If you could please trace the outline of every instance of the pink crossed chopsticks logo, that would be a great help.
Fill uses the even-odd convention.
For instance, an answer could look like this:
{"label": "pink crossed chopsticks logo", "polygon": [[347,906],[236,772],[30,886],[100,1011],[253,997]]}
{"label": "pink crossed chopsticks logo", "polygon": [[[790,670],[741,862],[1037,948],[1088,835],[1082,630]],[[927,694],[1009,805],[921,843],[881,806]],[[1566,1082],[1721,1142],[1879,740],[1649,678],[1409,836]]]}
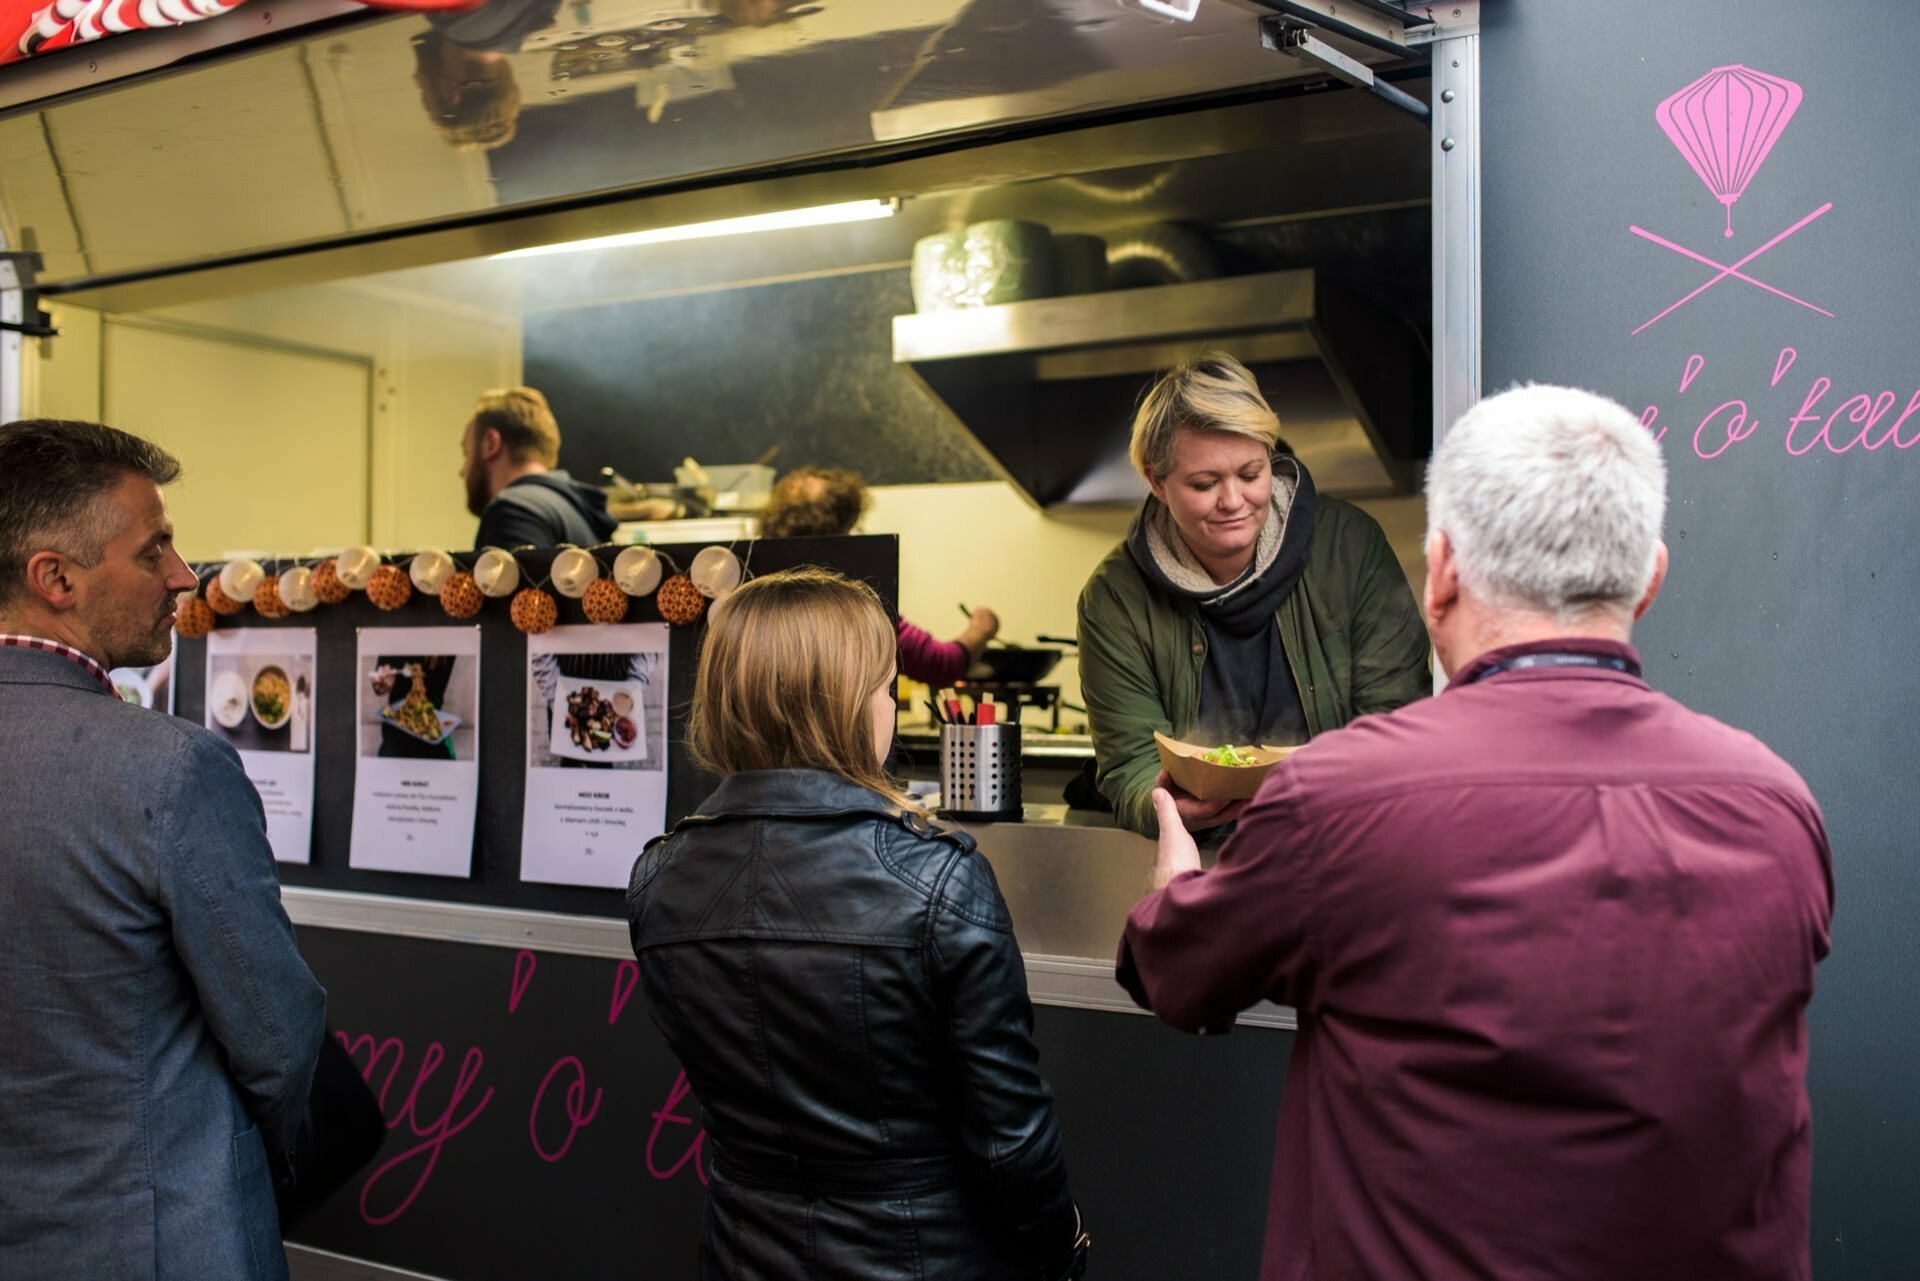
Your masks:
{"label": "pink crossed chopsticks logo", "polygon": [[[1655,116],[1664,133],[1726,210],[1725,237],[1733,237],[1732,210],[1796,112],[1803,96],[1801,85],[1736,64],[1717,68],[1661,102]],[[1733,278],[1831,319],[1833,313],[1754,277],[1742,269],[1833,209],[1830,200],[1734,263],[1727,265],[1635,225],[1629,232],[1715,270],[1716,274],[1632,331],[1637,335],[1726,279]]]}

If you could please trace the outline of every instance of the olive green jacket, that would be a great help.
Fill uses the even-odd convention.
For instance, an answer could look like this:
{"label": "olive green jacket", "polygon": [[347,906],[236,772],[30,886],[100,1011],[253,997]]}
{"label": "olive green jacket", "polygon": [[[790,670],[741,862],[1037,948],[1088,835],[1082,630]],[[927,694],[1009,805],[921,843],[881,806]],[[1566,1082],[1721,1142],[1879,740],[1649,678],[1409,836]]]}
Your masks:
{"label": "olive green jacket", "polygon": [[[1311,736],[1342,726],[1360,715],[1393,710],[1432,692],[1428,636],[1404,574],[1377,522],[1356,507],[1336,499],[1319,497],[1306,568],[1275,614]],[[1158,834],[1150,793],[1160,768],[1153,734],[1157,730],[1179,737],[1196,723],[1207,636],[1197,604],[1171,597],[1148,581],[1123,541],[1099,566],[1084,587],[1077,607],[1080,680],[1094,745],[1097,783],[1124,827],[1149,835]]]}

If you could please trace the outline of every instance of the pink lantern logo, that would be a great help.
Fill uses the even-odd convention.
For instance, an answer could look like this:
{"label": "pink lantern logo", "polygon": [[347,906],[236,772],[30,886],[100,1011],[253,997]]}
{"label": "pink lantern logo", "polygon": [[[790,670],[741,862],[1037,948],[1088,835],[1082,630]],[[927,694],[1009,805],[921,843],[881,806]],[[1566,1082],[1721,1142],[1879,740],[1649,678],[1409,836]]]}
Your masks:
{"label": "pink lantern logo", "polygon": [[[1804,91],[1797,83],[1740,65],[1719,66],[1662,101],[1655,110],[1656,121],[1699,179],[1725,208],[1724,237],[1733,238],[1733,205],[1738,202],[1801,105]],[[1634,224],[1629,233],[1715,271],[1708,279],[1632,331],[1636,336],[1727,279],[1733,279],[1829,319],[1834,313],[1762,280],[1743,269],[1832,210],[1829,200],[1729,265]]]}
{"label": "pink lantern logo", "polygon": [[1803,91],[1799,84],[1737,65],[1716,68],[1663,101],[1656,110],[1657,122],[1700,179],[1726,208],[1725,237],[1732,238],[1732,210],[1801,104]]}

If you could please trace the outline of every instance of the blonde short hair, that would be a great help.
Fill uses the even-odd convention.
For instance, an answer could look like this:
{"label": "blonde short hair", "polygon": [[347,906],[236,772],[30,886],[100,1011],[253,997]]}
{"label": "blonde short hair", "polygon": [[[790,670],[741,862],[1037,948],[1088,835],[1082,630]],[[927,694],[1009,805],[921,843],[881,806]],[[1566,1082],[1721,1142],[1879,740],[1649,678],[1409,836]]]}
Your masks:
{"label": "blonde short hair", "polygon": [[762,769],[814,769],[828,772],[901,803],[901,795],[879,765],[869,706],[873,694],[893,678],[898,650],[896,627],[871,587],[828,570],[806,567],[751,579],[712,609],[699,662],[689,726],[690,747],[701,765],[723,774]]}
{"label": "blonde short hair", "polygon": [[1252,373],[1234,357],[1221,352],[1207,352],[1166,372],[1145,395],[1134,419],[1129,456],[1136,470],[1150,482],[1165,477],[1172,468],[1176,436],[1181,429],[1232,433],[1260,441],[1271,452],[1279,443],[1280,421],[1263,396]]}
{"label": "blonde short hair", "polygon": [[548,467],[557,465],[561,439],[556,420],[543,394],[535,388],[522,387],[488,390],[477,401],[473,413],[476,434],[487,429],[497,430],[509,456],[517,462],[536,461]]}

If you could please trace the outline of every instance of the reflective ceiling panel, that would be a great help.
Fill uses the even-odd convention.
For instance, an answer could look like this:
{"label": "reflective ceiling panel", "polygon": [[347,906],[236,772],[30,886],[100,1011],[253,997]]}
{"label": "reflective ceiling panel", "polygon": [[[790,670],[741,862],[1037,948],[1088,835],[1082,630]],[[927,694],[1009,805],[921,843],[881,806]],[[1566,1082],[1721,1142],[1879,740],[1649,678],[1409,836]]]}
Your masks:
{"label": "reflective ceiling panel", "polygon": [[8,244],[36,246],[46,257],[44,280],[58,284],[181,269],[241,256],[330,243],[506,210],[732,174],[763,174],[801,159],[913,150],[929,141],[1024,120],[1090,115],[1309,75],[1297,60],[1260,49],[1254,12],[1224,0],[1204,0],[1194,23],[1166,23],[1117,0],[500,0],[465,15],[396,16],[0,118],[0,209]]}

